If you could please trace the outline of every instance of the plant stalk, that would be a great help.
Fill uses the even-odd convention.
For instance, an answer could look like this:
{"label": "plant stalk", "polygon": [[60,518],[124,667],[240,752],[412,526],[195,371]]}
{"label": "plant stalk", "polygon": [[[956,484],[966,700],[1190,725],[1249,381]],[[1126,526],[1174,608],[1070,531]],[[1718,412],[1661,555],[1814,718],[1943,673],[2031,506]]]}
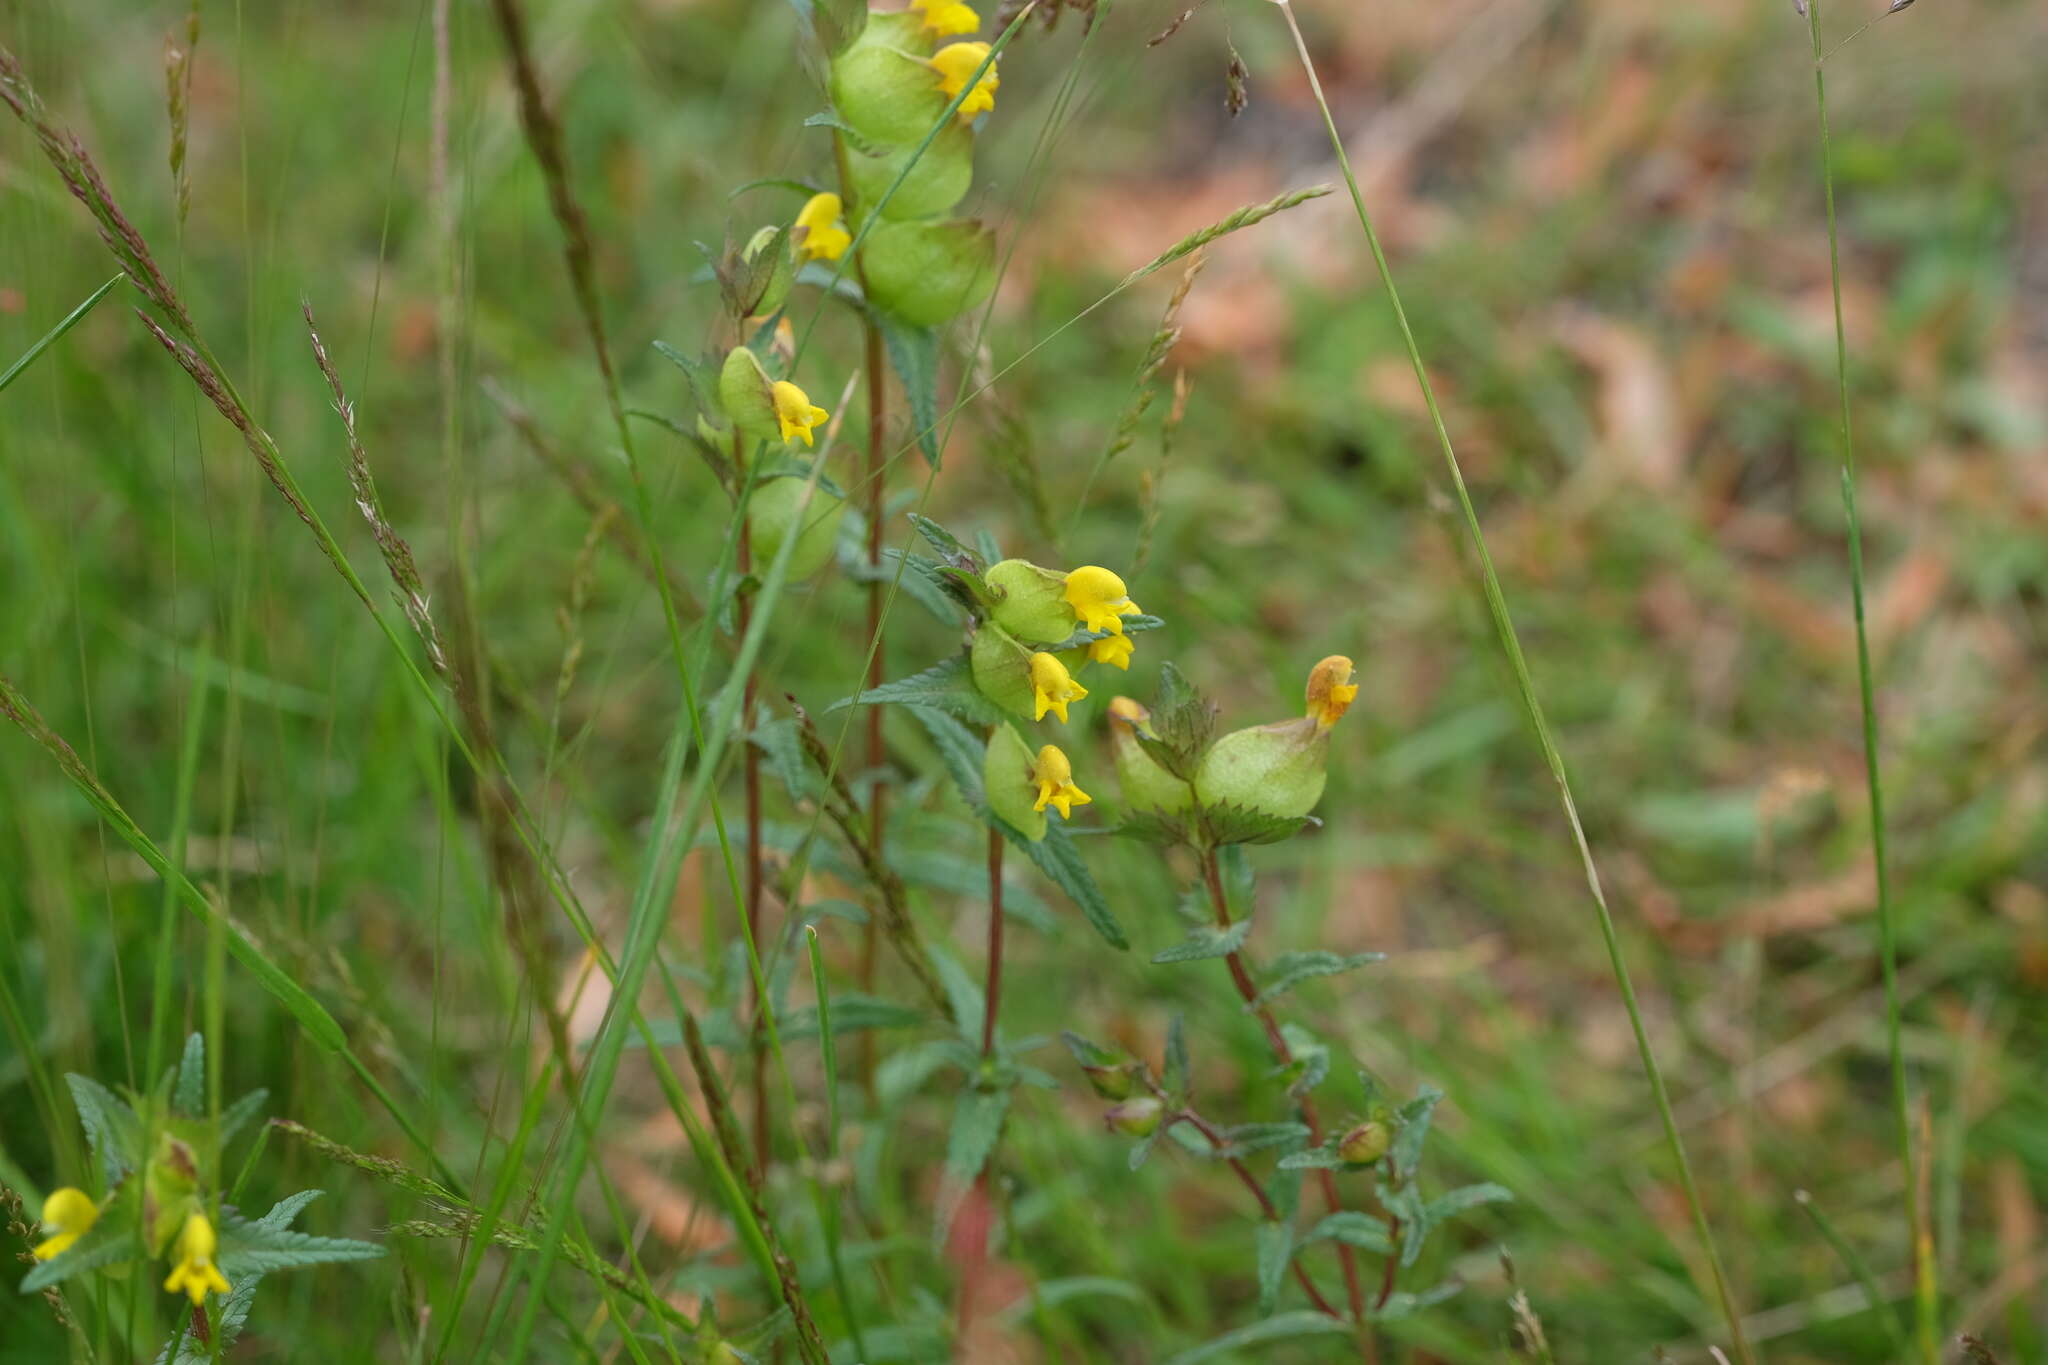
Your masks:
{"label": "plant stalk", "polygon": [[1339,166],[1425,403],[1449,479],[1467,529],[1497,639],[1513,673],[1517,691],[1557,790],[1582,866],[1611,970],[1630,1020],[1641,1063],[1650,1084],[1663,1131],[1708,1266],[1713,1288],[1738,1365],[1752,1365],[1754,1361],[1677,1124],[1662,1071],[1650,1042],[1634,987],[1569,783],[1567,773],[1544,714],[1432,384],[1385,255],[1289,0],[1277,0]]}
{"label": "plant stalk", "polygon": [[1906,1073],[1902,1051],[1902,1008],[1897,979],[1896,921],[1890,890],[1877,714],[1866,615],[1862,536],[1856,496],[1857,465],[1854,450],[1839,241],[1818,0],[1809,0],[1807,11],[1818,119],[1820,166],[1825,197],[1841,438],[1841,487],[1847,534],[1866,780],[1873,855],[1881,969],[1886,1008],[1886,1032],[1896,1140],[1903,1171],[1903,1208],[1915,1284],[1914,1319],[1916,1347],[1924,1365],[1938,1365],[1941,1355],[1939,1340],[1939,1291],[1932,1248],[1923,1234]]}

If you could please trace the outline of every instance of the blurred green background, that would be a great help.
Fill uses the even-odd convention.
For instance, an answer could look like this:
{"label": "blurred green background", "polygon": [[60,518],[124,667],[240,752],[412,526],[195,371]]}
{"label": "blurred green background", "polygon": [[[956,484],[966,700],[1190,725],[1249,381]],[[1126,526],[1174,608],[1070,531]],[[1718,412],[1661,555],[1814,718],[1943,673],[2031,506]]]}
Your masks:
{"label": "blurred green background", "polygon": [[[1740,1300],[1774,1362],[1883,1361],[1889,1350],[1851,1278],[1792,1199],[1810,1190],[1891,1294],[1907,1291],[1891,1137],[1835,423],[1826,242],[1805,27],[1787,0],[1298,2],[1367,197],[1375,207],[1560,743]],[[1103,461],[1179,269],[1165,271],[1059,334],[963,408],[928,509],[1044,562],[1122,565],[1135,597],[1166,619],[1128,685],[1166,656],[1249,724],[1291,713],[1306,669],[1344,651],[1360,662],[1316,836],[1262,851],[1254,948],[1387,951],[1371,970],[1302,989],[1295,1015],[1400,1086],[1447,1090],[1433,1182],[1491,1179],[1518,1201],[1479,1211],[1436,1244],[1412,1282],[1453,1274],[1465,1290],[1391,1332],[1391,1359],[1506,1358],[1513,1325],[1496,1247],[1509,1251],[1561,1360],[1705,1359],[1713,1312],[1555,791],[1526,735],[1410,375],[1342,194],[1212,247],[1136,443]],[[336,357],[388,508],[433,587],[469,545],[476,620],[513,766],[616,940],[675,702],[659,602],[504,420],[489,381],[623,501],[625,478],[485,6],[456,0],[439,94],[430,4],[206,1],[194,57],[187,217],[167,170],[166,40],[184,41],[186,4],[142,0],[12,0],[0,34],[89,147],[316,504],[367,572],[343,448],[299,304]],[[2032,0],[1930,0],[1874,25],[1829,61],[1857,435],[1914,1101],[1924,1115],[1925,1176],[1950,1325],[1982,1333],[2009,1365],[2048,1360],[2048,10]],[[238,920],[329,1006],[464,1171],[494,1160],[542,1046],[526,1017],[476,835],[476,793],[362,610],[117,290],[0,398],[0,664],[144,827],[167,837],[183,735],[203,703],[188,864]],[[959,328],[945,384],[1003,369],[1169,244],[1240,205],[1336,177],[1315,107],[1264,0],[1217,0],[1153,46],[1183,6],[1107,5],[1098,30],[1026,28],[1006,58],[970,207],[1012,252],[986,337]],[[552,0],[530,6],[545,76],[558,97],[630,404],[686,409],[657,339],[693,352],[712,340],[701,243],[713,246],[794,210],[762,177],[825,175],[821,103],[790,7],[742,0]],[[0,733],[0,1182],[35,1191],[84,1177],[83,1147],[60,1079],[135,1078],[162,892],[37,748]],[[1055,1047],[1059,1092],[1028,1092],[1004,1145],[1018,1283],[1097,1274],[1138,1287],[1026,1312],[992,1335],[986,1359],[1151,1361],[1253,1317],[1249,1224],[1236,1187],[1163,1155],[1135,1176]],[[1006,1029],[1082,1028],[1154,1055],[1174,1010],[1188,1011],[1200,1091],[1237,1120],[1274,1116],[1259,1036],[1214,973],[1148,965],[1186,871],[1124,841],[1087,841],[1138,952],[1108,951],[1055,891],[1020,874],[1050,931],[1019,935]],[[188,928],[178,972],[179,1027],[215,1021],[228,1094],[271,1087],[273,1110],[365,1150],[408,1155],[354,1082]],[[238,1359],[406,1359],[420,1305],[447,1291],[453,1244],[394,1241],[389,1259],[278,1278]],[[0,363],[10,362],[114,272],[87,218],[18,125],[0,127]],[[599,1155],[680,1291],[733,1288],[717,1215],[649,1080],[630,1060]],[[887,1114],[861,1158],[891,1172],[873,1253],[898,1290],[944,1299],[924,1176],[947,1113],[930,1097]],[[820,709],[856,686],[860,589],[832,574],[784,603],[766,658],[770,689]],[[918,909],[958,956],[978,962],[973,858],[944,854],[949,797],[914,787],[899,818]],[[679,442],[641,428],[659,515],[678,574],[700,590],[721,542],[725,505]],[[252,1186],[325,1189],[312,1229],[357,1237],[412,1216],[404,1196],[273,1141]],[[861,361],[857,332],[827,312],[799,378],[834,410]],[[731,919],[715,863],[688,866],[674,898],[678,957]],[[42,1303],[0,1293],[0,1361],[55,1359],[65,1349]],[[891,624],[891,676],[949,647],[944,628],[906,602]],[[1107,777],[1105,684],[1076,712],[1077,764]],[[565,999],[585,968],[566,926],[546,926]],[[901,764],[936,774],[915,726],[890,724]],[[1225,110],[1233,51],[1249,68],[1249,107]],[[1883,5],[1829,6],[1832,39]]]}

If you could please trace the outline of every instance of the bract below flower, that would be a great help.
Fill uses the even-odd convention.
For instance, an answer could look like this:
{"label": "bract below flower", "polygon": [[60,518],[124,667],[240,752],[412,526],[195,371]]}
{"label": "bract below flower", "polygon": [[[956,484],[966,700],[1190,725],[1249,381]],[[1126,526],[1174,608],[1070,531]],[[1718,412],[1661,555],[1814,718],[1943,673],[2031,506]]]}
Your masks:
{"label": "bract below flower", "polygon": [[90,1197],[81,1190],[71,1187],[64,1187],[52,1191],[44,1202],[41,1218],[42,1230],[50,1236],[32,1249],[36,1260],[49,1260],[63,1253],[89,1230],[97,1220],[99,1210]]}
{"label": "bract below flower", "polygon": [[950,100],[965,89],[969,91],[958,107],[957,116],[961,121],[969,121],[980,113],[993,110],[999,82],[997,67],[991,62],[987,71],[969,89],[968,82],[990,55],[990,44],[981,42],[952,43],[935,51],[928,63],[939,77],[939,91]]}
{"label": "bract below flower", "polygon": [[1087,697],[1089,691],[1074,681],[1067,669],[1054,655],[1039,650],[1029,659],[1029,675],[1033,694],[1034,720],[1042,720],[1048,710],[1052,711],[1062,723],[1068,722],[1068,703]]}

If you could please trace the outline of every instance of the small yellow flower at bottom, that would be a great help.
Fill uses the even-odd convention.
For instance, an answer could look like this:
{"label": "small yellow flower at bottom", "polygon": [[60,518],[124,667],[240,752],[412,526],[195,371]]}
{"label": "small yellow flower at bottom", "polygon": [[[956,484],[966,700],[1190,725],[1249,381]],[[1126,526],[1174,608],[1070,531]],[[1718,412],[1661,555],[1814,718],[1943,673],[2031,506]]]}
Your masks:
{"label": "small yellow flower at bottom", "polygon": [[1065,754],[1057,746],[1045,745],[1039,752],[1032,774],[1032,779],[1038,789],[1034,811],[1043,811],[1048,804],[1055,806],[1063,819],[1070,818],[1072,805],[1091,803],[1092,799],[1073,782],[1071,765]]}
{"label": "small yellow flower at bottom", "polygon": [[797,247],[800,259],[837,261],[851,243],[851,237],[841,222],[843,205],[839,194],[824,191],[810,198],[799,213],[793,226],[804,233]]}
{"label": "small yellow flower at bottom", "polygon": [[1135,641],[1127,634],[1113,634],[1093,641],[1088,645],[1089,658],[1092,662],[1107,663],[1121,670],[1128,671],[1135,648]]}
{"label": "small yellow flower at bottom", "polygon": [[1034,720],[1042,720],[1048,710],[1053,711],[1061,722],[1068,722],[1068,703],[1087,697],[1087,689],[1076,683],[1060,660],[1051,654],[1041,651],[1033,654],[1029,661],[1029,675],[1034,701]]}
{"label": "small yellow flower at bottom", "polygon": [[64,1187],[52,1191],[44,1202],[41,1218],[42,1231],[52,1235],[32,1249],[36,1260],[50,1260],[64,1252],[84,1235],[96,1222],[99,1210],[90,1197],[81,1190],[71,1187]]}
{"label": "small yellow flower at bottom", "polygon": [[1078,568],[1067,573],[1062,595],[1081,623],[1088,630],[1123,634],[1121,616],[1139,613],[1138,608],[1130,599],[1123,580],[1107,568],[1092,565]]}
{"label": "small yellow flower at bottom", "polygon": [[165,1291],[185,1293],[196,1308],[200,1305],[209,1291],[225,1294],[232,1288],[213,1261],[217,1248],[217,1238],[211,1222],[202,1214],[195,1213],[188,1216],[173,1249],[178,1261],[164,1283]]}
{"label": "small yellow flower at bottom", "polygon": [[1349,682],[1355,666],[1347,656],[1333,655],[1323,659],[1312,669],[1306,688],[1306,716],[1315,720],[1320,728],[1327,729],[1343,716],[1356,697],[1359,687]]}
{"label": "small yellow flower at bottom", "polygon": [[830,415],[825,410],[812,404],[804,390],[787,380],[775,382],[772,386],[772,398],[781,436],[785,442],[800,438],[806,447],[813,445],[813,429],[826,421]]}
{"label": "small yellow flower at bottom", "polygon": [[[991,44],[980,42],[951,43],[934,53],[927,64],[939,75],[939,91],[950,99],[966,88],[969,80],[989,56]],[[999,82],[997,67],[992,62],[987,71],[973,86],[958,107],[957,116],[962,122],[969,121],[979,113],[993,110]]]}
{"label": "small yellow flower at bottom", "polygon": [[962,0],[911,0],[911,7],[922,15],[924,32],[941,37],[948,37],[976,31],[981,23],[978,13]]}

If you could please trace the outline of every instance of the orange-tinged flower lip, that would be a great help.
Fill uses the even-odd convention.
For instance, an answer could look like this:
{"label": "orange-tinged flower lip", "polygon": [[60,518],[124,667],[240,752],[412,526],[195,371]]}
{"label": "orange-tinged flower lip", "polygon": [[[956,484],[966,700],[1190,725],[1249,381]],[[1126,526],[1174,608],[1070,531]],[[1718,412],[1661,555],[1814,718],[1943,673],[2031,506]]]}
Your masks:
{"label": "orange-tinged flower lip", "polygon": [[1357,685],[1349,682],[1354,670],[1353,661],[1346,656],[1331,655],[1318,662],[1310,673],[1306,689],[1306,715],[1316,721],[1320,728],[1328,728],[1343,716],[1355,699],[1359,689]]}

